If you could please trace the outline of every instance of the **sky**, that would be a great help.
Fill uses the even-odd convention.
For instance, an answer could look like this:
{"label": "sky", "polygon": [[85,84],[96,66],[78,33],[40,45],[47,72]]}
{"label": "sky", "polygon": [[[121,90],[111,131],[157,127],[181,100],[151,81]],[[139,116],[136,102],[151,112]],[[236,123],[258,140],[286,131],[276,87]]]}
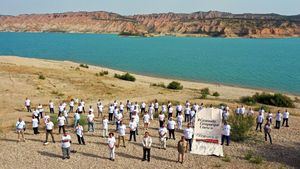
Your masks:
{"label": "sky", "polygon": [[34,13],[49,13],[75,11],[105,11],[118,13],[124,15],[143,14],[168,12],[189,13],[199,11],[204,11],[215,10],[234,13],[276,13],[286,15],[293,15],[300,14],[300,0],[0,0],[0,14],[5,15],[31,14]]}

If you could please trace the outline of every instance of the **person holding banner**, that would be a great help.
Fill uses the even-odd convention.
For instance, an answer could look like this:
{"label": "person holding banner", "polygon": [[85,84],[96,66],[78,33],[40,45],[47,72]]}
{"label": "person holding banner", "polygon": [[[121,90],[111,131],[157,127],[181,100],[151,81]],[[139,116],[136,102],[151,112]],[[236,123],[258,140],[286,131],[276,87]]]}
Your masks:
{"label": "person holding banner", "polygon": [[184,131],[184,137],[187,142],[188,142],[189,146],[189,151],[191,151],[192,147],[192,141],[194,132],[192,127],[191,129],[191,126],[189,122],[187,126],[187,127]]}
{"label": "person holding banner", "polygon": [[182,136],[180,141],[178,142],[177,146],[178,154],[178,158],[177,162],[180,162],[182,164],[184,160],[184,156],[187,151],[187,143],[185,139],[185,136]]}
{"label": "person holding banner", "polygon": [[231,127],[228,123],[227,125],[227,122],[224,122],[223,131],[221,142],[221,145],[223,145],[226,138],[226,145],[229,146],[230,138],[230,133]]}

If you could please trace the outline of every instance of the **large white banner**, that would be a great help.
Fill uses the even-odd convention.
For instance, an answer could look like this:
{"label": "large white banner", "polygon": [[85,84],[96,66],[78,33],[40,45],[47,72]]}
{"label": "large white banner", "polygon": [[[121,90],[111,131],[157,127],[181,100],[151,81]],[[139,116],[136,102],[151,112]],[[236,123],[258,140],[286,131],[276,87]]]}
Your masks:
{"label": "large white banner", "polygon": [[220,109],[209,108],[205,108],[200,111],[196,113],[195,122],[194,135],[191,154],[192,153],[202,155],[210,155],[223,156],[223,149],[221,145],[220,146],[221,142],[222,120],[222,115]]}

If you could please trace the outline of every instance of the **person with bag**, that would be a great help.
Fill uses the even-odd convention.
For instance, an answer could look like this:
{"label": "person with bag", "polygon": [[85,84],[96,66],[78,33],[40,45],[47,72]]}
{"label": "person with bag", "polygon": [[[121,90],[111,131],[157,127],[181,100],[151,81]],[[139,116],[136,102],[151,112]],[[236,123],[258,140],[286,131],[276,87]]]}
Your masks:
{"label": "person with bag", "polygon": [[24,121],[23,121],[21,117],[20,117],[16,123],[16,131],[18,135],[18,142],[19,142],[21,141],[20,136],[21,134],[22,138],[22,139],[25,143],[25,140],[24,133],[26,129],[26,125]]}

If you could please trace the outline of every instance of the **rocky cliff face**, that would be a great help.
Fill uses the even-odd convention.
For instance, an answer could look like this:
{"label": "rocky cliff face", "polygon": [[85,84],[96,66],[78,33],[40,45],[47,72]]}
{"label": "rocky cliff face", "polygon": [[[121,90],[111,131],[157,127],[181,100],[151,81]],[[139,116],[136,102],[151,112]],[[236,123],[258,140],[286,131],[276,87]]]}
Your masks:
{"label": "rocky cliff face", "polygon": [[49,14],[36,14],[13,16],[0,16],[0,31],[29,32],[80,32],[85,33],[89,32],[98,33],[121,33],[137,35],[172,35],[205,36],[236,37],[300,37],[300,15],[290,16],[285,16],[274,14],[234,14],[216,11],[202,12],[197,12],[189,14],[166,13],[143,15],[123,16],[115,13],[101,12],[73,12]]}

